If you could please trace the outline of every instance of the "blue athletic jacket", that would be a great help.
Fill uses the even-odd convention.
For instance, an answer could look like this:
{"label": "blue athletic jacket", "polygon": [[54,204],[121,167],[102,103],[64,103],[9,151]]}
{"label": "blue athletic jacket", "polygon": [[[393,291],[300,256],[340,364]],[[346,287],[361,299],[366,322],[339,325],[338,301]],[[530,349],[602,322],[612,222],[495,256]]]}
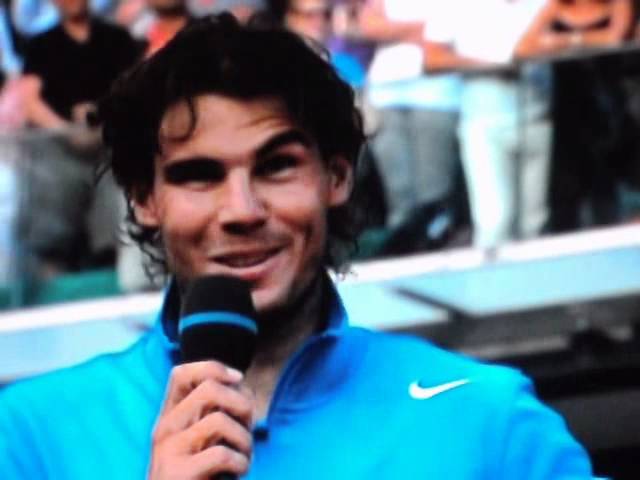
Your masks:
{"label": "blue athletic jacket", "polygon": [[[290,360],[277,385],[268,414],[254,429],[254,455],[247,479],[257,480],[460,479],[558,480],[591,478],[590,461],[581,446],[571,437],[562,418],[535,399],[530,380],[511,368],[487,365],[442,350],[420,339],[373,332],[348,326],[344,310],[336,294],[327,329],[309,340]],[[145,479],[150,449],[150,438],[175,354],[175,346],[166,334],[175,302],[170,291],[156,327],[127,351],[99,357],[81,365],[15,383],[0,391],[0,477],[4,480]]]}

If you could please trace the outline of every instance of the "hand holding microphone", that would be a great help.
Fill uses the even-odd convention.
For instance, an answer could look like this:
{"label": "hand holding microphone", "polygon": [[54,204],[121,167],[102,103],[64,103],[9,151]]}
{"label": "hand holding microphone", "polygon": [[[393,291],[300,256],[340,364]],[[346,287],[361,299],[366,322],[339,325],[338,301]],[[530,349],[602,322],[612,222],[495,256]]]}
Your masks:
{"label": "hand holding microphone", "polygon": [[172,370],[163,407],[154,430],[149,478],[153,480],[176,479],[232,479],[247,472],[252,450],[251,426],[254,403],[252,392],[241,384],[243,373],[251,363],[257,334],[256,317],[247,284],[236,278],[213,276],[194,280],[185,294],[179,327],[183,363]]}

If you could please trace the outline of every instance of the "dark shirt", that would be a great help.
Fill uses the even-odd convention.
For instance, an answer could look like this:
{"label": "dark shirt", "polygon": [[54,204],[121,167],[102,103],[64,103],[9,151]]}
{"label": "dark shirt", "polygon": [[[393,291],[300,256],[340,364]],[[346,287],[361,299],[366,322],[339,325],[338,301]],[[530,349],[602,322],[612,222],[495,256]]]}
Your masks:
{"label": "dark shirt", "polygon": [[139,45],[123,28],[94,19],[91,24],[91,30],[89,38],[86,42],[80,43],[71,38],[60,25],[34,37],[29,44],[25,58],[24,73],[37,75],[43,82],[42,98],[57,113],[66,119],[70,119],[72,106],[80,102],[94,102],[107,92],[111,84],[119,74],[135,63],[141,53]]}

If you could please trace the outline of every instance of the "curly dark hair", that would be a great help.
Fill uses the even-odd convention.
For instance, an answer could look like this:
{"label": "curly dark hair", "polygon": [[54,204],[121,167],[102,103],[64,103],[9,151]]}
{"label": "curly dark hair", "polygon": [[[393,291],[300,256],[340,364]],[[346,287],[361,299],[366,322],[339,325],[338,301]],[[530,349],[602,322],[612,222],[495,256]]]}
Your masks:
{"label": "curly dark hair", "polygon": [[[186,102],[191,116],[190,129],[185,138],[191,134],[197,122],[194,98],[202,94],[215,93],[238,99],[280,98],[294,121],[315,140],[324,162],[336,155],[344,155],[355,169],[364,138],[361,116],[354,103],[354,94],[350,86],[340,79],[330,64],[302,39],[286,30],[257,25],[241,26],[231,14],[223,13],[194,21],[157,53],[119,78],[108,95],[98,104],[97,121],[102,124],[104,141],[110,152],[105,168],[110,168],[116,181],[123,189],[128,201],[128,233],[163,271],[168,270],[158,229],[145,227],[137,222],[132,206],[132,200],[143,201],[152,192],[154,179],[154,159],[160,153],[159,130],[162,119],[168,108],[182,101]],[[357,206],[351,201],[345,205],[328,211],[328,236],[324,264],[338,272],[344,266],[359,231]]]}

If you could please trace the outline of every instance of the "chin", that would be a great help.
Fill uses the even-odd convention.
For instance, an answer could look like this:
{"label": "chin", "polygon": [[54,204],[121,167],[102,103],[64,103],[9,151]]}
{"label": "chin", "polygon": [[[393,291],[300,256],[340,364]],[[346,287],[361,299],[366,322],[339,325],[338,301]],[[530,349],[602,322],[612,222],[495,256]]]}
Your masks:
{"label": "chin", "polygon": [[258,289],[252,292],[252,298],[256,311],[261,314],[280,309],[286,306],[289,300],[285,294],[285,292],[275,291],[272,289]]}

